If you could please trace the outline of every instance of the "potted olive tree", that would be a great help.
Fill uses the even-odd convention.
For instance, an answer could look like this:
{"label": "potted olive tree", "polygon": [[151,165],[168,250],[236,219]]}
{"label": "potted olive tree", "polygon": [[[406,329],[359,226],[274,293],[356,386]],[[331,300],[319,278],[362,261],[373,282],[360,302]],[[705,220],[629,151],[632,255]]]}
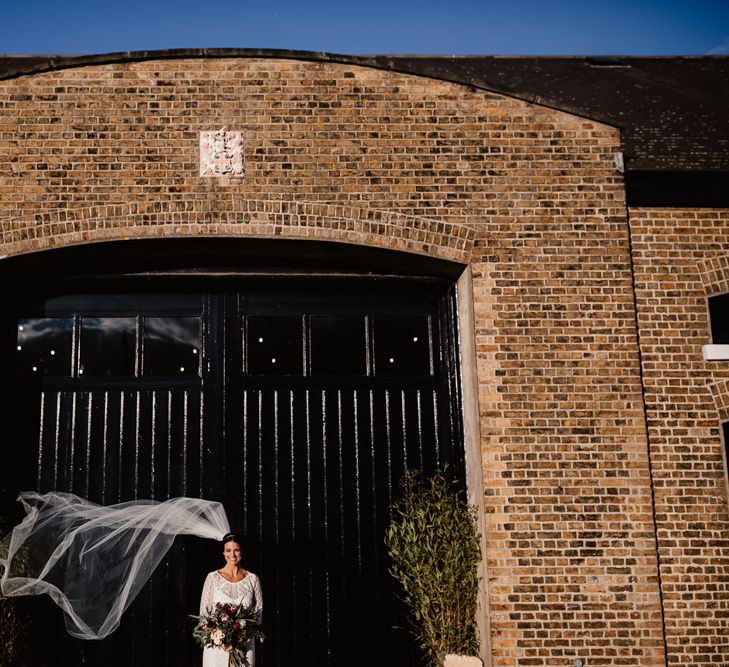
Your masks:
{"label": "potted olive tree", "polygon": [[403,482],[403,495],[393,506],[393,518],[386,540],[391,561],[390,572],[400,586],[401,597],[411,613],[410,628],[430,667],[445,665],[482,665],[477,656],[479,647],[476,626],[476,616],[479,581],[477,569],[481,556],[475,509],[468,506],[462,490],[448,477],[447,470],[443,470],[424,480],[418,472],[408,471]]}

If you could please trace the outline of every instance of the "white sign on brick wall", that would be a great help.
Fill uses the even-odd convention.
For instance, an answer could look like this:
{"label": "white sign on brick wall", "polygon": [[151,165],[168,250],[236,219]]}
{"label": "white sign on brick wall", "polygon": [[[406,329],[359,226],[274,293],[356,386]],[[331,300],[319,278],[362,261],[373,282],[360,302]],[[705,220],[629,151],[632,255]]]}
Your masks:
{"label": "white sign on brick wall", "polygon": [[242,132],[231,132],[223,128],[215,131],[204,131],[200,133],[200,176],[240,176],[244,174],[244,167],[243,152],[244,148]]}

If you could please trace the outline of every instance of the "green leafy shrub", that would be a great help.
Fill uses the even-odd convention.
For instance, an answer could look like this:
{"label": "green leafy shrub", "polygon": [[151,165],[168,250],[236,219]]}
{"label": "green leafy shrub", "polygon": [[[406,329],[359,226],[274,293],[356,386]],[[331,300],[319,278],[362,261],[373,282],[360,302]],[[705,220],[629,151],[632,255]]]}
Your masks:
{"label": "green leafy shrub", "polygon": [[[22,665],[27,647],[28,617],[21,609],[19,599],[11,597],[6,597],[0,594],[0,665]],[[0,540],[0,559],[6,557],[8,544],[4,541]],[[0,538],[4,536],[8,528],[7,523],[0,516]],[[3,566],[0,564],[0,577],[3,573]]]}
{"label": "green leafy shrub", "polygon": [[424,481],[418,472],[408,471],[403,482],[403,496],[393,505],[393,518],[386,540],[391,560],[390,573],[400,583],[402,599],[411,611],[411,629],[430,666],[435,667],[441,664],[446,654],[478,655],[478,642],[475,619],[477,606],[479,581],[477,568],[481,555],[475,508],[469,508],[463,493],[443,470]]}

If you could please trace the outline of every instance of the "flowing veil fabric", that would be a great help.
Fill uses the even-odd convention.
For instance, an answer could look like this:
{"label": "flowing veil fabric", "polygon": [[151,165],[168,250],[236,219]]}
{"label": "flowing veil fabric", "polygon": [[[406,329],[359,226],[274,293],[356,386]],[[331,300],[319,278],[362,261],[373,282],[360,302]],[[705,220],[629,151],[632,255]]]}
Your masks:
{"label": "flowing veil fabric", "polygon": [[48,594],[64,610],[67,632],[82,639],[103,639],[119,626],[121,616],[150,578],[155,569],[171,546],[176,535],[190,535],[220,540],[230,529],[225,511],[220,503],[198,499],[182,497],[162,502],[140,500],[109,506],[101,506],[72,494],[55,492],[42,495],[26,491],[17,498],[24,505],[27,516],[0,544],[0,589],[4,596]]}

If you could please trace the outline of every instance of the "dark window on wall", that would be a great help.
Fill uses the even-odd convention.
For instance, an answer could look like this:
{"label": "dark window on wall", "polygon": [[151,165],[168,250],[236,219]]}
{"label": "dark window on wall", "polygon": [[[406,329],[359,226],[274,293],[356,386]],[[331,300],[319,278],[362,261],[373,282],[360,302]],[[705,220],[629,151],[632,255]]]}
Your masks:
{"label": "dark window on wall", "polygon": [[72,371],[73,318],[51,317],[21,318],[18,323],[17,342],[17,355],[19,371],[24,376],[70,376]]}
{"label": "dark window on wall", "polygon": [[156,381],[161,378],[200,377],[202,372],[201,317],[202,304],[199,296],[173,295],[163,300],[135,295],[116,294],[108,297],[108,303],[101,302],[99,295],[71,295],[48,300],[41,314],[30,313],[18,319],[16,338],[16,357],[19,371],[23,378],[53,381],[67,379],[96,381],[115,378],[125,382],[137,379]]}
{"label": "dark window on wall", "polygon": [[304,337],[303,320],[301,316],[250,316],[247,321],[247,347],[248,357],[247,372],[252,375],[302,375],[304,371]]}
{"label": "dark window on wall", "polygon": [[370,315],[341,315],[315,314],[310,316],[250,315],[241,322],[246,334],[247,361],[243,370],[249,375],[277,375],[322,377],[329,376],[386,377],[432,377],[433,373],[431,320],[429,316],[416,314],[402,315],[378,314]]}
{"label": "dark window on wall", "polygon": [[709,298],[709,311],[711,326],[712,344],[729,344],[729,293]]}
{"label": "dark window on wall", "polygon": [[200,319],[196,317],[154,317],[146,316],[144,322],[143,349],[144,353],[143,372],[145,376],[159,376],[200,375]]}
{"label": "dark window on wall", "polygon": [[397,316],[385,315],[374,317],[375,374],[380,376],[403,375],[429,376],[432,371],[430,345],[429,324],[427,316]]}
{"label": "dark window on wall", "polygon": [[79,375],[96,376],[134,376],[136,361],[136,319],[132,317],[81,317],[81,341]]}
{"label": "dark window on wall", "polygon": [[366,319],[361,316],[330,316],[314,316],[310,317],[311,363],[312,375],[355,375],[362,376],[367,374],[366,333]]}

